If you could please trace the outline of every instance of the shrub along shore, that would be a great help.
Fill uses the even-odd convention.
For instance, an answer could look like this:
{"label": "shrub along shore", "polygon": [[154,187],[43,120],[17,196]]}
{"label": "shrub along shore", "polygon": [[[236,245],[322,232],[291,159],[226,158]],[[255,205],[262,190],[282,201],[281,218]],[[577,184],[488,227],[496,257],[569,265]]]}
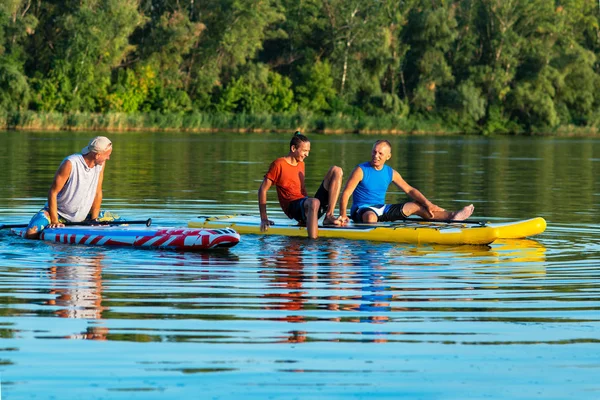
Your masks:
{"label": "shrub along shore", "polygon": [[[480,134],[473,132],[463,132],[454,127],[445,126],[443,121],[435,120],[421,120],[395,116],[356,116],[340,115],[330,116],[314,115],[310,113],[289,115],[267,114],[172,113],[161,113],[157,112],[130,114],[120,113],[71,113],[20,111],[0,113],[0,130],[35,131],[93,131],[116,132],[139,131],[217,132],[222,131],[247,132],[278,132],[287,133],[296,130],[329,134],[439,134],[443,135]],[[542,132],[502,132],[509,135],[587,136],[598,136],[597,128],[591,127],[561,126],[550,131]]]}

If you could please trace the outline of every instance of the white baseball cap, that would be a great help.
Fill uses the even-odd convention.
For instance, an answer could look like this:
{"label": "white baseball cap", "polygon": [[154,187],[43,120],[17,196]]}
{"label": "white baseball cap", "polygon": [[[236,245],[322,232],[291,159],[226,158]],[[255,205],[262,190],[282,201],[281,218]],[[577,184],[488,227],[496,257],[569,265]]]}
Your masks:
{"label": "white baseball cap", "polygon": [[81,153],[85,155],[91,152],[98,153],[102,153],[110,149],[113,143],[106,137],[102,136],[98,136],[92,139],[91,139],[88,145],[82,149]]}

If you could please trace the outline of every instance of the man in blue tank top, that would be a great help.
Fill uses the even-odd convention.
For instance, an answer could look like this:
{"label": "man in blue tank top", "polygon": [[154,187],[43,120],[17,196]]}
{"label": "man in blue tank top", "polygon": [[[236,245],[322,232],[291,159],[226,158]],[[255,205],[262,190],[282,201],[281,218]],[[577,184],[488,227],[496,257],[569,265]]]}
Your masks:
{"label": "man in blue tank top", "polygon": [[101,210],[102,194],[102,187],[104,172],[104,163],[109,160],[112,152],[112,142],[104,136],[99,136],[92,139],[86,147],[79,153],[73,154],[64,159],[55,175],[48,194],[48,199],[44,208],[34,215],[27,228],[26,237],[32,239],[38,238],[42,230],[47,227],[51,228],[64,226],[66,222],[81,222],[85,220],[110,221],[119,220],[118,216]]}
{"label": "man in blue tank top", "polygon": [[[386,140],[378,140],[374,145],[372,150],[371,161],[360,164],[353,170],[342,193],[340,203],[340,217],[344,224],[349,222],[347,208],[350,195],[353,199],[350,216],[354,222],[363,222],[370,223],[392,221],[404,219],[413,214],[417,215],[424,219],[451,220],[465,220],[473,213],[474,208],[472,204],[456,212],[449,212],[432,203],[418,190],[407,183],[398,172],[384,163],[391,158],[391,144]],[[397,204],[385,204],[385,198],[390,182],[394,184],[408,195],[413,201]]]}

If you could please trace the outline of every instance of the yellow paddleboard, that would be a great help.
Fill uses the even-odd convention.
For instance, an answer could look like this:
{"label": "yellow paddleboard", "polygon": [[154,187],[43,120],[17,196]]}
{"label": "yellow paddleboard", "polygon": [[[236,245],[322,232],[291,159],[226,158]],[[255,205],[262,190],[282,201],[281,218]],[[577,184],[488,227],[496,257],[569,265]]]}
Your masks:
{"label": "yellow paddleboard", "polygon": [[[547,224],[542,217],[529,220],[504,223],[475,224],[470,223],[437,223],[415,220],[373,224],[350,224],[344,227],[319,227],[319,237],[404,243],[458,245],[466,244],[475,245],[486,245],[499,238],[517,238],[529,236],[543,232]],[[294,220],[278,218],[269,218],[275,223],[265,232],[260,232],[260,220],[259,216],[241,215],[225,215],[210,217],[196,217],[188,222],[188,227],[195,228],[218,228],[231,227],[241,234],[260,234],[307,237],[306,227],[298,225]]]}
{"label": "yellow paddleboard", "polygon": [[544,232],[547,224],[543,217],[537,217],[532,219],[501,223],[489,223],[485,225],[498,229],[499,238],[504,239],[519,239],[536,235]]}

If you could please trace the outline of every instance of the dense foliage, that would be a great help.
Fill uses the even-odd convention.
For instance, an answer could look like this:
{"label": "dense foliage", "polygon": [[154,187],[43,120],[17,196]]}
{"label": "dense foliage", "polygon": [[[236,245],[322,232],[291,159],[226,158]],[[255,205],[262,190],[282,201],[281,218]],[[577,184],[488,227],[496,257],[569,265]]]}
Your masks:
{"label": "dense foliage", "polygon": [[137,115],[141,113],[295,116],[317,115],[326,118],[370,118],[438,122],[444,129],[483,133],[551,131],[561,126],[599,127],[600,119],[600,65],[600,4],[594,0],[221,0],[1,0],[0,5],[0,112],[77,113]]}

